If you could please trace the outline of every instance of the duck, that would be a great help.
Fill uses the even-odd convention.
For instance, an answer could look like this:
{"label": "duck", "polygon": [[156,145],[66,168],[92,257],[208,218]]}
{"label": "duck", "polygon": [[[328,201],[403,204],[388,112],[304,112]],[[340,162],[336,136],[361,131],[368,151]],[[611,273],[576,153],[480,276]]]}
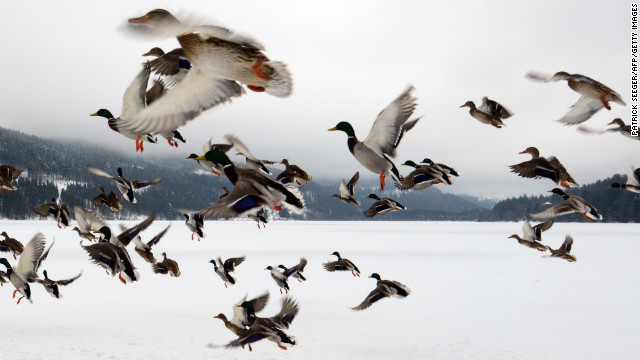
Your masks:
{"label": "duck", "polygon": [[117,197],[117,195],[112,191],[107,195],[103,187],[99,187],[99,194],[91,200],[91,203],[100,208],[102,205],[106,205],[112,213],[114,213],[122,209],[122,205]]}
{"label": "duck", "polygon": [[142,243],[140,236],[136,236],[132,240],[135,246],[134,250],[147,262],[153,264],[157,262],[152,252],[152,247],[157,244],[160,240],[167,232],[172,224],[169,224],[166,228],[156,235],[149,241],[146,243]]}
{"label": "duck", "polygon": [[[144,249],[148,248],[141,241],[140,233],[149,227],[155,219],[155,212],[153,212],[139,223],[129,228],[122,226],[121,227],[122,232],[116,237],[117,243],[122,245],[124,247],[128,246],[132,242],[136,243],[136,248]],[[161,233],[161,237],[154,240],[159,241],[166,231]]]}
{"label": "duck", "polygon": [[514,114],[501,104],[496,101],[492,100],[485,96],[482,100],[482,103],[479,110],[483,111],[493,116],[497,117],[501,119],[506,119],[512,116]]}
{"label": "duck", "polygon": [[451,184],[449,178],[443,170],[439,170],[432,166],[418,165],[414,162],[409,160],[401,165],[413,166],[416,169],[404,177],[401,181],[395,183],[395,187],[400,190],[406,190],[413,189],[418,190],[425,189],[440,183],[444,183]]}
{"label": "duck", "polygon": [[142,55],[146,57],[154,57],[157,58],[149,62],[151,70],[155,72],[155,74],[164,76],[167,81],[167,85],[173,86],[182,81],[191,68],[191,63],[186,58],[181,48],[176,48],[166,53],[160,47],[154,47]]}
{"label": "duck", "polygon": [[604,107],[608,110],[612,110],[608,102],[614,102],[626,107],[626,104],[618,93],[601,83],[593,79],[583,75],[577,74],[570,74],[561,70],[552,76],[536,72],[528,72],[527,77],[532,80],[546,82],[567,81],[569,87],[573,90],[581,95],[578,101],[572,106],[570,111],[557,121],[567,125],[574,125],[585,122],[589,119],[597,112]]}
{"label": "duck", "polygon": [[90,241],[97,241],[99,237],[96,237],[92,231],[92,229],[99,229],[107,224],[97,215],[93,212],[87,209],[77,205],[74,205],[74,213],[77,226],[71,230],[76,231],[81,238],[86,239]]}
{"label": "duck", "polygon": [[175,260],[171,259],[166,256],[166,252],[161,253],[163,257],[163,261],[153,264],[152,268],[155,273],[162,274],[168,274],[173,277],[179,277],[181,274],[178,264]]}
{"label": "duck", "polygon": [[62,228],[61,223],[65,227],[69,226],[69,222],[70,218],[69,211],[68,207],[66,203],[58,204],[54,197],[50,202],[34,206],[32,209],[39,215],[46,217],[53,216],[57,223],[58,228]]}
{"label": "duck", "polygon": [[[224,323],[225,327],[234,333],[237,337],[244,337],[248,331],[247,327],[255,322],[255,312],[259,312],[265,307],[268,302],[269,296],[268,292],[257,297],[247,301],[246,296],[233,306],[233,318],[229,321],[225,315],[226,314],[220,313],[212,318],[220,319]],[[243,303],[250,303],[253,310],[253,316],[250,321],[249,318],[248,306],[243,307]],[[251,343],[248,343],[249,350],[252,351]],[[240,346],[244,348],[244,344]]]}
{"label": "duck", "polygon": [[227,134],[224,139],[234,147],[238,151],[237,155],[241,155],[245,157],[247,166],[248,168],[257,170],[263,172],[268,175],[272,175],[270,171],[266,165],[272,165],[276,163],[275,161],[263,160],[258,159],[253,155],[245,144],[237,137],[233,135]]}
{"label": "duck", "polygon": [[191,236],[191,240],[194,241],[194,236],[198,236],[198,242],[202,238],[206,237],[206,235],[203,231],[204,223],[204,217],[196,212],[192,212],[186,211],[181,214],[185,219],[185,224],[190,231],[192,232]]}
{"label": "duck", "polygon": [[539,178],[547,178],[560,185],[565,188],[575,187],[579,186],[559,160],[554,156],[546,158],[540,156],[539,150],[535,147],[529,147],[518,154],[529,154],[533,157],[531,160],[510,166],[511,171],[522,177],[538,179]]}
{"label": "duck", "polygon": [[296,187],[302,187],[314,178],[298,166],[294,164],[290,164],[287,159],[284,159],[279,163],[285,166],[285,170],[278,174],[275,181],[278,181],[285,185],[287,184],[291,184]]}
{"label": "duck", "polygon": [[615,133],[619,133],[624,136],[633,140],[640,140],[640,137],[632,135],[631,125],[626,125],[624,121],[620,118],[616,118],[606,125],[617,125],[617,127],[604,130],[599,130],[588,127],[582,125],[578,127],[578,131],[579,130],[585,133],[592,134]]}
{"label": "duck", "polygon": [[265,206],[269,206],[279,212],[284,207],[297,214],[301,213],[304,209],[304,200],[297,189],[286,187],[280,183],[255,170],[238,168],[232,163],[224,152],[215,149],[196,159],[205,159],[224,166],[224,172],[234,186],[229,194],[208,207],[196,212],[206,218],[232,218],[241,217],[247,214],[252,213]]}
{"label": "duck", "polygon": [[62,296],[59,290],[59,286],[65,286],[70,284],[80,277],[82,275],[82,271],[74,277],[64,280],[53,280],[49,278],[46,270],[44,269],[43,274],[45,278],[36,280],[38,283],[42,284],[45,289],[52,297],[59,298]]}
{"label": "duck", "polygon": [[287,294],[290,289],[287,280],[287,276],[282,272],[277,269],[279,268],[275,268],[271,266],[269,266],[264,270],[268,270],[271,272],[271,276],[279,287],[280,287],[280,292],[282,295],[282,289],[284,289]]}
{"label": "duck", "polygon": [[323,267],[329,272],[340,271],[351,271],[354,277],[360,277],[360,271],[354,263],[348,259],[342,257],[338,251],[334,251],[331,255],[337,256],[338,260],[329,262],[323,263]]}
{"label": "duck", "polygon": [[268,220],[266,216],[265,210],[264,206],[257,211],[248,213],[247,215],[250,220],[256,221],[257,225],[260,230],[261,227],[261,223],[263,228],[266,228],[266,223],[268,223]]}
{"label": "duck", "polygon": [[113,278],[118,272],[118,278],[123,284],[127,284],[127,281],[134,282],[139,280],[140,275],[132,261],[126,249],[117,238],[112,237],[111,229],[106,225],[97,230],[92,230],[93,232],[102,234],[104,238],[100,242],[86,246],[82,244],[83,239],[80,242],[81,247],[87,252],[92,262],[97,265],[103,267]]}
{"label": "duck", "polygon": [[[210,171],[215,175],[219,176],[223,176],[224,172],[223,168],[220,164],[216,164],[210,161],[205,159],[201,160],[195,160],[198,164],[202,166],[207,172]],[[203,153],[216,149],[225,153],[229,151],[233,146],[230,144],[213,144],[211,139],[202,146]],[[194,159],[200,156],[192,152],[186,159]]]}
{"label": "duck", "polygon": [[17,266],[14,270],[6,258],[0,258],[0,264],[4,265],[6,269],[6,276],[16,289],[13,293],[13,299],[18,292],[23,296],[18,299],[17,304],[19,304],[24,297],[33,304],[31,297],[31,289],[29,283],[35,283],[38,279],[37,271],[42,260],[46,258],[45,249],[45,236],[41,233],[37,233],[32,238],[25,246],[24,251],[18,262]]}
{"label": "duck", "polygon": [[559,216],[576,212],[582,213],[585,219],[589,221],[596,220],[602,220],[603,217],[598,212],[596,208],[580,196],[567,194],[562,190],[558,188],[554,188],[548,192],[550,192],[562,196],[564,201],[556,204],[538,213],[530,214],[531,217],[536,218],[547,218]]}
{"label": "duck", "polygon": [[384,191],[385,183],[385,177],[390,176],[396,181],[401,181],[401,175],[390,157],[394,158],[397,147],[405,133],[414,127],[421,118],[408,121],[417,106],[416,98],[412,94],[414,87],[410,86],[389,105],[379,113],[367,137],[363,142],[358,140],[351,123],[342,121],[328,131],[342,131],[347,134],[348,138],[347,144],[350,152],[358,162],[370,171],[379,175],[380,183],[380,191]]}
{"label": "duck", "polygon": [[360,206],[361,203],[355,197],[355,186],[359,179],[359,172],[356,172],[349,181],[348,183],[343,179],[339,186],[339,190],[340,194],[333,194],[331,198],[336,198],[341,201],[347,204],[356,206]]}
{"label": "duck", "polygon": [[267,318],[257,317],[255,314],[256,310],[251,302],[247,301],[243,302],[238,306],[245,310],[248,319],[254,319],[245,334],[240,336],[237,340],[231,342],[226,346],[229,347],[249,345],[251,351],[251,343],[266,338],[276,343],[280,349],[287,350],[283,343],[295,345],[295,340],[291,337],[284,333],[282,329],[288,329],[290,325],[299,311],[299,306],[296,301],[288,297],[282,298],[282,306],[280,312],[274,316]]}
{"label": "duck", "polygon": [[7,164],[2,164],[0,167],[0,194],[5,194],[4,190],[13,191],[17,190],[17,186],[13,185],[13,181],[19,178],[23,171],[22,169],[19,169]]}
{"label": "duck", "polygon": [[556,220],[550,219],[541,223],[532,226],[529,220],[524,219],[522,227],[524,240],[531,241],[542,241],[542,233],[546,231],[551,228],[555,221]]}
{"label": "duck", "polygon": [[499,114],[492,113],[488,106],[481,105],[478,109],[473,101],[468,101],[459,107],[469,107],[469,113],[472,117],[481,122],[485,124],[491,125],[497,128],[501,128],[506,126],[502,120]]}
{"label": "duck", "polygon": [[566,235],[565,239],[563,243],[559,248],[555,250],[549,247],[551,254],[550,256],[564,259],[570,262],[574,262],[578,259],[572,254],[570,254],[571,249],[574,241],[571,235]]}
{"label": "duck", "polygon": [[162,182],[162,178],[161,177],[151,180],[129,180],[123,177],[122,168],[118,167],[117,172],[118,176],[113,176],[98,168],[91,166],[87,166],[87,169],[92,173],[96,175],[111,179],[114,181],[121,194],[121,201],[124,201],[125,197],[130,203],[136,203],[137,201],[134,194],[135,191],[151,186],[156,185]]}
{"label": "duck", "polygon": [[75,226],[72,230],[77,232],[79,236],[80,237],[89,241],[97,241],[97,237],[92,233],[90,231],[86,232],[82,232],[79,228],[80,227]]}
{"label": "duck", "polygon": [[379,198],[376,194],[371,194],[366,197],[376,200],[368,209],[363,212],[366,217],[373,217],[377,215],[383,215],[388,213],[392,211],[401,210],[405,210],[406,207],[394,200],[390,198]]}
{"label": "duck", "polygon": [[517,240],[519,244],[539,251],[544,252],[548,250],[548,246],[542,244],[536,241],[530,240],[525,239],[516,234],[511,235],[507,238],[513,238]]}
{"label": "duck", "polygon": [[9,237],[5,230],[0,235],[4,237],[4,240],[0,240],[0,252],[12,252],[15,261],[17,259],[16,255],[20,255],[24,252],[24,247],[22,243],[14,238]]}
{"label": "duck", "polygon": [[293,83],[291,75],[283,62],[269,60],[263,52],[264,46],[252,38],[240,34],[219,26],[202,25],[196,26],[182,22],[165,9],[154,9],[142,16],[128,19],[132,30],[160,36],[172,35],[176,36],[186,59],[191,63],[192,67],[190,74],[195,70],[200,70],[213,78],[228,79],[237,81],[246,84],[251,91],[264,92],[277,97],[287,97],[291,95],[293,88]]}
{"label": "duck", "polygon": [[224,281],[225,288],[227,288],[227,282],[235,285],[236,281],[230,273],[234,271],[236,266],[240,265],[245,259],[245,256],[241,256],[243,257],[229,258],[223,262],[219,256],[216,261],[215,259],[208,261],[213,264],[215,273]]}
{"label": "duck", "polygon": [[355,310],[363,310],[368,308],[377,301],[386,297],[393,297],[404,298],[411,294],[410,289],[405,285],[399,282],[390,280],[381,280],[380,275],[374,272],[369,278],[373,278],[377,280],[377,284],[375,289],[369,293],[362,303],[352,309]]}
{"label": "duck", "polygon": [[617,183],[613,183],[607,188],[621,188],[634,193],[640,193],[640,168],[634,169],[632,168],[627,174],[627,182],[624,184]]}
{"label": "duck", "polygon": [[305,258],[301,258],[298,264],[290,268],[288,268],[280,264],[279,266],[277,267],[282,269],[284,274],[287,278],[287,279],[291,276],[292,276],[297,279],[298,279],[299,282],[306,281],[306,279],[302,272],[303,272],[305,267],[307,264],[307,259]]}
{"label": "duck", "polygon": [[453,168],[447,165],[441,163],[437,163],[433,162],[430,158],[424,158],[421,163],[426,164],[440,171],[445,173],[448,177],[453,176],[459,177],[460,176],[458,172]]}

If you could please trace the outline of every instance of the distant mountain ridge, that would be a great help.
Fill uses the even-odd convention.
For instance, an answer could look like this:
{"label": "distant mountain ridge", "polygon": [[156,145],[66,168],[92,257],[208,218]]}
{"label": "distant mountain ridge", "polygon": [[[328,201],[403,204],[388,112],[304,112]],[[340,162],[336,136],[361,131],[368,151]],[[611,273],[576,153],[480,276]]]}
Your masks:
{"label": "distant mountain ridge", "polygon": [[[122,168],[124,176],[131,179],[146,180],[163,176],[162,183],[143,192],[135,204],[125,204],[123,210],[114,215],[102,208],[101,213],[108,219],[113,218],[128,219],[148,214],[154,210],[160,219],[179,219],[176,208],[199,209],[216,200],[220,193],[218,189],[223,186],[232,187],[227,179],[208,174],[198,165],[176,149],[176,157],[170,157],[150,159],[138,153],[126,155],[77,142],[71,143],[45,139],[0,127],[0,163],[7,163],[26,170],[27,176],[19,178],[17,185],[19,190],[0,196],[0,218],[19,219],[35,218],[31,207],[58,197],[72,208],[75,204],[92,209],[96,209],[89,201],[97,195],[99,186],[117,193],[116,185],[108,179],[94,175],[87,171],[86,166],[93,165],[115,175],[118,167]],[[437,187],[419,191],[398,191],[390,183],[383,196],[392,197],[407,207],[408,211],[400,211],[373,219],[378,220],[459,220],[482,221],[516,221],[525,218],[528,213],[539,211],[545,201],[557,202],[560,198],[542,197],[526,197],[512,198],[497,202],[466,195],[454,195],[441,192]],[[366,220],[362,213],[374,200],[364,198],[371,193],[379,194],[377,181],[360,180],[356,189],[356,196],[362,203],[361,207],[350,206],[330,197],[337,192],[340,180],[311,181],[301,191],[306,201],[306,210],[302,215],[280,214],[284,218],[314,220]],[[604,216],[604,221],[638,221],[640,212],[639,196],[619,189],[605,189],[613,181],[624,182],[623,176],[618,175],[611,178],[567,192],[573,193],[577,192],[595,205]],[[580,221],[580,215],[562,217],[557,220]],[[275,175],[281,171],[280,167],[272,169]],[[278,217],[277,213],[271,212],[271,217]]]}

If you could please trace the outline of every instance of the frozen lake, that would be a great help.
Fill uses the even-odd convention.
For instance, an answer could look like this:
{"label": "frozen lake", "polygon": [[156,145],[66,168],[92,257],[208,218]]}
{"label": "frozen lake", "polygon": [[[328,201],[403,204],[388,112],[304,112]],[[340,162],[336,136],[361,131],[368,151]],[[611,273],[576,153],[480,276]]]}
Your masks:
{"label": "frozen lake", "polygon": [[[55,235],[56,243],[42,267],[54,279],[70,278],[83,269],[84,275],[70,286],[61,288],[63,299],[52,299],[39,284],[32,285],[34,305],[24,301],[16,306],[11,283],[0,288],[0,318],[4,330],[0,344],[0,359],[319,359],[336,358],[369,359],[630,359],[637,354],[637,341],[640,336],[640,290],[637,279],[640,269],[638,260],[640,224],[557,223],[543,235],[545,244],[558,248],[568,233],[574,236],[575,263],[547,257],[506,237],[512,234],[522,235],[520,223],[400,222],[272,222],[260,231],[253,222],[207,222],[203,241],[193,241],[183,221],[175,222],[153,252],[160,258],[163,251],[179,263],[183,276],[175,278],[153,274],[149,265],[130,249],[131,257],[142,275],[139,282],[125,285],[88,261],[75,232],[58,229],[53,221],[0,221],[0,230],[25,243],[38,231],[45,233],[48,244]],[[253,353],[240,349],[208,348],[207,343],[223,345],[236,337],[214,316],[221,312],[231,317],[233,304],[248,293],[250,297],[270,291],[270,303],[258,316],[271,316],[279,310],[281,295],[265,266],[293,266],[303,256],[310,260],[305,270],[308,282],[290,281],[291,293],[302,308],[287,333],[296,337],[297,345],[284,352],[268,340],[253,345]],[[363,312],[352,311],[376,285],[368,276],[375,271],[384,279],[398,280],[413,290],[407,299],[385,298]],[[208,260],[247,255],[247,260],[236,269],[237,284],[226,289]],[[355,279],[350,273],[326,273],[320,264],[336,259],[329,254],[336,250],[359,266],[363,276]],[[145,243],[168,224],[159,220],[143,233]],[[15,267],[13,256],[4,254]]]}

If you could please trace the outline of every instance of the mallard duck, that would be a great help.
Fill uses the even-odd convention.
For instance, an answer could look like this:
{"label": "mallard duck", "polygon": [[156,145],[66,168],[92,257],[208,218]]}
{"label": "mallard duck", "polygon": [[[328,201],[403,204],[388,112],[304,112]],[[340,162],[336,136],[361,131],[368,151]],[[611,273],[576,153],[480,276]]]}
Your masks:
{"label": "mallard duck", "polygon": [[548,247],[538,242],[542,240],[542,232],[548,230],[553,224],[555,220],[548,220],[542,223],[532,226],[528,220],[525,220],[522,225],[523,235],[522,239],[519,235],[515,234],[507,237],[517,239],[518,243],[525,246],[542,252],[546,251]]}
{"label": "mallard duck", "polygon": [[615,183],[611,184],[608,188],[620,188],[636,193],[640,193],[640,168],[634,169],[632,168],[627,174],[627,181],[625,184]]}
{"label": "mallard duck", "polygon": [[279,163],[285,165],[285,170],[276,176],[276,180],[284,184],[291,184],[296,187],[301,187],[307,184],[313,178],[307,172],[303,170],[298,166],[294,164],[289,164],[288,159],[284,159]]}
{"label": "mallard duck", "polygon": [[400,180],[401,176],[390,157],[395,157],[395,152],[405,132],[409,131],[421,118],[407,121],[417,107],[416,98],[412,96],[413,86],[409,86],[405,91],[388,106],[379,113],[367,137],[363,142],[358,141],[352,126],[347,122],[341,122],[328,131],[334,131],[339,130],[345,132],[348,137],[348,148],[357,161],[370,171],[380,175],[380,191],[384,190],[386,176],[390,176],[396,181]]}
{"label": "mallard duck", "polygon": [[126,198],[130,203],[136,203],[137,201],[134,195],[134,191],[142,189],[149,186],[156,185],[162,182],[162,178],[158,178],[151,180],[129,180],[123,177],[121,167],[117,168],[118,176],[113,176],[98,168],[91,166],[87,166],[87,169],[93,174],[114,180],[118,189],[121,193],[121,202]]}
{"label": "mallard duck", "polygon": [[[214,174],[218,176],[222,176],[224,169],[220,164],[216,164],[205,159],[203,160],[194,160],[199,164],[207,171],[210,171]],[[232,144],[212,144],[211,139],[203,145],[202,149],[205,154],[209,151],[216,149],[225,153],[232,148]],[[192,153],[185,159],[195,159],[199,157],[196,153]]]}
{"label": "mallard duck", "polygon": [[206,25],[193,26],[181,22],[165,9],[155,9],[140,17],[128,19],[132,28],[139,31],[162,36],[171,35],[176,36],[185,56],[193,66],[190,74],[195,70],[199,70],[215,78],[235,80],[245,84],[253,91],[265,91],[272,95],[280,97],[288,97],[292,91],[292,78],[284,63],[270,60],[261,52],[265,48],[255,40],[231,31],[223,27]]}
{"label": "mallard duck", "polygon": [[376,200],[368,209],[363,212],[366,217],[373,217],[377,215],[383,215],[396,210],[404,210],[407,208],[395,200],[388,198],[380,198],[374,194],[370,194],[367,198],[375,199]]}
{"label": "mallard duck", "polygon": [[527,77],[533,80],[546,82],[566,80],[570,88],[581,95],[580,99],[572,106],[570,111],[565,116],[558,120],[566,125],[573,125],[581,123],[591,118],[591,116],[604,107],[608,110],[612,110],[608,102],[614,102],[624,106],[627,106],[619,94],[601,83],[588,77],[578,74],[572,74],[562,71],[551,76],[534,72],[528,72]]}
{"label": "mallard duck", "polygon": [[282,295],[282,289],[286,289],[285,290],[287,294],[289,290],[290,289],[287,280],[287,276],[282,272],[277,269],[279,268],[273,268],[272,266],[268,266],[265,270],[270,270],[271,274],[271,276],[279,287],[280,287],[280,292]]}
{"label": "mallard duck", "polygon": [[0,194],[4,194],[4,190],[11,191],[17,190],[16,186],[11,183],[15,180],[18,179],[23,171],[22,169],[18,169],[12,166],[3,163],[0,167]]}
{"label": "mallard duck", "polygon": [[574,262],[578,259],[574,255],[570,254],[571,249],[573,244],[573,239],[570,235],[566,235],[566,237],[562,245],[556,250],[549,248],[551,253],[550,257],[556,257],[564,259],[570,262]]}
{"label": "mallard duck", "polygon": [[344,179],[339,186],[339,190],[340,194],[333,194],[331,198],[336,198],[345,203],[351,205],[360,206],[361,202],[355,199],[355,185],[359,179],[359,172],[356,172],[347,184]]}
{"label": "mallard duck", "polygon": [[206,218],[216,217],[221,218],[232,218],[239,217],[252,213],[265,206],[269,206],[278,211],[282,210],[282,205],[294,213],[301,213],[304,208],[304,201],[298,191],[293,188],[288,188],[278,182],[255,170],[235,167],[224,152],[214,149],[201,156],[197,160],[205,159],[224,166],[224,172],[234,186],[233,190],[226,196],[208,207],[197,212]]}
{"label": "mallard duck", "polygon": [[410,293],[410,289],[405,285],[397,281],[385,280],[381,280],[380,276],[376,273],[374,273],[369,277],[377,280],[377,285],[375,289],[369,293],[363,302],[352,309],[355,310],[363,310],[369,307],[374,303],[383,298],[392,296],[402,298],[407,297]]}
{"label": "mallard duck", "polygon": [[114,192],[112,191],[107,195],[103,187],[99,187],[99,194],[91,200],[91,203],[98,207],[105,205],[109,208],[109,210],[113,213],[122,209],[122,205]]}
{"label": "mallard duck", "polygon": [[70,284],[77,279],[82,275],[82,270],[79,274],[72,278],[64,280],[52,280],[48,277],[48,273],[44,269],[43,274],[45,278],[37,280],[39,284],[42,284],[46,291],[52,296],[56,298],[60,298],[62,296],[59,291],[59,285],[65,286]]}
{"label": "mallard duck", "polygon": [[492,100],[485,96],[482,100],[482,103],[479,110],[501,119],[506,119],[514,115],[501,104],[493,100]]}
{"label": "mallard duck", "polygon": [[406,190],[413,189],[417,190],[429,188],[433,185],[440,183],[444,183],[451,184],[449,178],[443,170],[439,170],[432,166],[420,165],[415,164],[413,161],[409,160],[401,165],[413,166],[416,169],[407,175],[400,181],[395,183],[395,187],[400,190]]}
{"label": "mallard duck", "polygon": [[360,277],[360,271],[354,263],[348,259],[342,258],[338,251],[336,251],[331,254],[337,256],[338,260],[330,262],[323,263],[323,267],[329,272],[338,271],[351,271],[354,277]]}
{"label": "mallard duck", "polygon": [[245,260],[245,256],[234,258],[228,258],[223,262],[219,256],[216,261],[215,259],[208,261],[213,264],[215,273],[224,281],[225,288],[227,288],[227,282],[235,285],[236,281],[229,273],[234,272],[236,266],[240,264]]}
{"label": "mallard duck", "polygon": [[97,215],[93,212],[77,205],[74,205],[74,213],[76,222],[78,226],[74,227],[73,231],[77,231],[80,237],[91,241],[98,240],[91,229],[99,229],[107,224]]}
{"label": "mallard duck", "polygon": [[77,226],[73,228],[72,231],[76,231],[80,237],[89,241],[97,241],[97,239],[95,235],[89,231],[87,232],[82,232]]}
{"label": "mallard duck", "polygon": [[454,176],[459,177],[459,173],[453,168],[447,165],[440,163],[434,163],[430,158],[426,158],[422,160],[422,164],[427,164],[432,167],[444,173],[450,178],[450,176]]}
{"label": "mallard duck", "polygon": [[6,258],[0,258],[0,264],[4,265],[6,269],[6,275],[9,280],[16,289],[13,293],[13,298],[18,291],[22,296],[18,300],[17,305],[25,296],[32,304],[30,284],[38,280],[37,271],[41,262],[46,256],[44,252],[45,246],[45,236],[41,233],[37,233],[26,245],[15,269],[12,268]]}
{"label": "mallard duck", "polygon": [[146,243],[142,243],[140,236],[133,237],[133,242],[135,246],[135,250],[146,262],[153,264],[157,262],[151,250],[153,246],[157,244],[170,228],[171,224],[169,224],[165,229],[156,235],[149,241]]}
{"label": "mallard duck", "polygon": [[537,148],[535,147],[529,147],[518,154],[529,154],[533,157],[531,160],[510,166],[511,171],[522,177],[539,179],[537,178],[547,178],[566,188],[575,187],[579,186],[575,180],[570,175],[566,169],[556,157],[552,156],[547,158],[541,157]]}
{"label": "mallard duck", "polygon": [[226,134],[225,138],[238,152],[237,154],[245,157],[247,166],[248,168],[258,170],[270,175],[272,174],[266,165],[272,165],[276,163],[275,161],[261,160],[257,158],[250,152],[248,148],[238,137],[232,135]]}
{"label": "mallard duck", "polygon": [[262,224],[262,228],[266,228],[266,223],[268,223],[268,220],[265,213],[265,208],[263,207],[258,210],[259,211],[253,212],[251,212],[247,214],[248,218],[256,222],[259,229],[261,228],[260,225]]}
{"label": "mallard duck", "polygon": [[206,235],[203,231],[204,223],[204,217],[198,213],[192,212],[185,212],[181,215],[186,218],[185,223],[188,229],[192,232],[191,239],[193,242],[195,234],[198,238],[198,242],[202,238],[206,237]]}
{"label": "mallard duck", "polygon": [[34,206],[32,209],[39,215],[46,217],[53,216],[56,221],[59,228],[62,228],[61,223],[66,227],[69,226],[69,222],[70,218],[68,207],[66,203],[58,204],[55,198],[50,202]]}
{"label": "mallard duck", "polygon": [[23,244],[19,241],[13,238],[9,237],[7,233],[4,230],[0,235],[4,236],[4,240],[0,240],[0,252],[10,252],[13,254],[14,260],[17,259],[16,255],[21,255],[24,250]]}
{"label": "mallard duck", "polygon": [[288,279],[291,275],[292,276],[297,279],[298,279],[299,282],[306,281],[306,279],[303,274],[304,269],[307,263],[307,259],[305,258],[301,258],[298,264],[290,268],[288,268],[283,265],[278,265],[278,268],[282,268],[284,274]]}
{"label": "mallard duck", "polygon": [[[258,297],[247,301],[246,296],[233,306],[233,317],[230,321],[222,312],[213,318],[216,318],[222,320],[227,328],[240,338],[246,335],[248,331],[247,327],[254,323],[256,318],[255,313],[261,311],[266,305],[270,295],[266,293]],[[244,303],[250,303],[253,310],[251,319],[249,319],[249,310],[247,310],[248,306],[244,307],[241,305]],[[252,351],[251,343],[248,343],[249,350]],[[243,349],[244,345],[242,345]]]}
{"label": "mallard duck", "polygon": [[174,49],[166,53],[160,47],[154,47],[146,53],[142,54],[142,56],[151,56],[157,58],[149,62],[152,71],[155,71],[156,75],[164,75],[168,85],[173,86],[182,81],[191,68],[191,64],[186,58],[181,48]]}
{"label": "mallard duck", "polygon": [[86,246],[83,245],[81,239],[80,244],[85,251],[89,254],[91,261],[95,264],[104,268],[113,278],[117,272],[119,280],[125,285],[127,281],[132,282],[139,280],[140,276],[125,247],[117,239],[112,237],[110,227],[104,226],[97,230],[91,230],[96,233],[101,233],[104,237],[103,241]]}
{"label": "mallard duck", "polygon": [[229,343],[228,347],[249,345],[249,349],[252,350],[250,344],[259,340],[266,338],[276,343],[282,350],[288,350],[280,342],[295,345],[295,340],[287,335],[281,329],[288,328],[299,311],[299,306],[295,301],[287,297],[282,300],[282,307],[279,313],[272,317],[268,318],[262,318],[255,315],[256,310],[251,302],[245,301],[237,306],[245,310],[247,319],[253,319],[249,328],[244,335],[240,335],[240,338]]}
{"label": "mallard duck", "polygon": [[160,274],[169,274],[173,277],[179,277],[181,274],[178,264],[176,261],[167,257],[165,252],[162,253],[163,261],[154,263],[152,267],[154,272]]}
{"label": "mallard duck", "polygon": [[[471,116],[482,123],[491,125],[497,128],[501,128],[504,126],[506,126],[501,119],[500,113],[492,113],[491,108],[483,103],[480,108],[476,108],[476,104],[472,101],[468,101],[459,107],[470,107],[469,113]],[[485,97],[483,100],[487,98]]]}
{"label": "mallard duck", "polygon": [[602,216],[598,213],[596,208],[581,197],[576,195],[568,195],[558,188],[553,188],[555,189],[548,191],[557,194],[563,197],[564,201],[556,204],[538,213],[530,214],[531,217],[536,218],[549,218],[577,212],[582,213],[585,218],[590,221],[595,220],[602,220]]}
{"label": "mallard duck", "polygon": [[615,133],[619,133],[626,137],[627,137],[633,140],[640,140],[640,136],[633,136],[632,133],[631,125],[626,125],[622,119],[617,118],[606,125],[617,125],[617,127],[604,130],[599,130],[590,128],[582,125],[578,127],[578,130],[590,134],[596,134],[611,133],[611,132]]}

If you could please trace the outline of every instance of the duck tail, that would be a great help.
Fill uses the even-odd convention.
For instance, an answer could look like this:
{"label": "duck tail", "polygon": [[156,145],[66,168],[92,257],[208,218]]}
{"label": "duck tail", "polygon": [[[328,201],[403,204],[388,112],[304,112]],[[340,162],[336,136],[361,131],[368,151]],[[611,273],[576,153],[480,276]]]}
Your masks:
{"label": "duck tail", "polygon": [[270,78],[267,82],[266,92],[273,96],[282,97],[287,97],[291,95],[293,88],[293,82],[292,77],[290,73],[287,68],[286,64],[278,61],[269,61],[264,64],[268,66],[274,71],[270,74]]}

